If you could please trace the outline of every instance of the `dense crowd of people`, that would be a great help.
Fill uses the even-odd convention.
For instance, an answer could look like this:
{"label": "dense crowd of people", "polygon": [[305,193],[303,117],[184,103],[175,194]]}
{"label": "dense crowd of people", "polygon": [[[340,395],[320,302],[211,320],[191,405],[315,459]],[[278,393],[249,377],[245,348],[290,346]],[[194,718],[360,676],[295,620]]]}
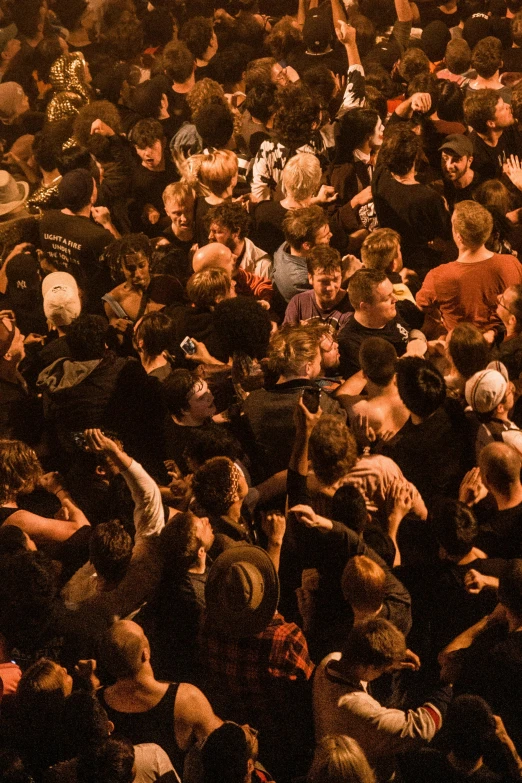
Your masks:
{"label": "dense crowd of people", "polygon": [[522,778],[522,97],[522,0],[225,0],[0,0],[0,783],[386,783],[511,783]]}

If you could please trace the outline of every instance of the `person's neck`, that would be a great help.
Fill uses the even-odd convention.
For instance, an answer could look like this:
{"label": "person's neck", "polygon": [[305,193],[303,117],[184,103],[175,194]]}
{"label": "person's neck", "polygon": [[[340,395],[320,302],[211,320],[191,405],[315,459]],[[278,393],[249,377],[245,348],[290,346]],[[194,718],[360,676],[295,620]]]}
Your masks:
{"label": "person's neck", "polygon": [[236,500],[229,508],[226,514],[222,515],[223,519],[228,520],[237,525],[241,520],[242,500]]}
{"label": "person's neck", "polygon": [[487,145],[492,147],[496,147],[501,136],[504,130],[500,128],[492,128],[485,134],[477,132],[477,134]]}
{"label": "person's neck", "polygon": [[143,663],[137,674],[131,677],[119,678],[113,687],[119,691],[129,692],[144,691],[150,691],[157,682],[150,664],[148,661]]}
{"label": "person's neck", "polygon": [[522,503],[522,484],[518,483],[507,495],[496,492],[493,492],[497,504],[498,510],[507,510],[516,507]]}
{"label": "person's neck", "polygon": [[333,301],[322,302],[319,297],[315,293],[315,299],[318,306],[321,310],[328,311],[332,310],[335,306],[339,304],[346,294],[346,292],[344,289],[340,289]]}
{"label": "person's neck", "polygon": [[60,173],[58,169],[54,169],[53,171],[47,172],[42,170],[42,185],[45,187],[49,187],[54,184],[60,179],[62,175]]}
{"label": "person's neck", "polygon": [[162,353],[158,356],[154,357],[148,357],[142,354],[141,361],[142,365],[147,373],[150,374],[154,370],[161,368],[168,364],[168,361]]}
{"label": "person's neck", "polygon": [[309,197],[301,201],[296,200],[293,196],[287,194],[286,198],[281,201],[280,204],[283,208],[288,210],[295,209],[305,208],[311,206],[312,198],[313,197]]}
{"label": "person's neck", "polygon": [[75,47],[81,47],[88,46],[91,42],[87,31],[82,27],[69,33],[68,42],[70,48]]}
{"label": "person's neck", "polygon": [[193,73],[186,82],[180,83],[173,83],[172,88],[173,92],[180,94],[185,94],[190,92],[193,88],[195,84],[195,77]]}
{"label": "person's neck", "polygon": [[204,574],[206,569],[206,561],[207,555],[205,551],[204,553],[199,556],[196,564],[192,567],[188,569],[188,573],[200,574]]}
{"label": "person's neck", "polygon": [[480,248],[473,249],[462,247],[459,248],[459,255],[457,261],[460,263],[477,263],[491,258],[493,254],[491,251],[487,250],[485,246],[481,246]]}
{"label": "person's neck", "polygon": [[43,30],[37,33],[37,35],[33,38],[31,38],[25,37],[25,42],[32,48],[36,48],[41,41],[43,40],[44,36]]}
{"label": "person's neck", "polygon": [[244,252],[246,244],[244,239],[242,239],[237,241],[235,245],[234,250],[232,251],[236,257],[236,258],[240,258]]}
{"label": "person's neck", "polygon": [[3,357],[0,361],[0,373],[1,377],[8,381],[15,382],[19,381],[18,367],[19,363],[13,360],[7,360]]}
{"label": "person's neck", "polygon": [[470,167],[459,179],[454,182],[454,187],[459,190],[463,189],[469,186],[472,182],[474,178],[474,172]]}
{"label": "person's neck", "polygon": [[358,323],[366,328],[373,329],[382,329],[387,325],[388,321],[385,321],[381,318],[372,318],[372,315],[362,310],[357,310],[354,314],[354,318]]}
{"label": "person's neck", "polygon": [[456,757],[453,751],[451,751],[447,756],[448,761],[452,767],[467,777],[471,776],[483,766],[483,759],[481,756],[477,762],[467,762]]}
{"label": "person's neck", "polygon": [[305,375],[295,374],[297,375],[281,375],[278,380],[277,383],[278,384],[289,382],[295,380],[307,380],[305,381],[311,380]]}
{"label": "person's neck", "polygon": [[505,339],[517,336],[520,336],[522,333],[518,330],[517,329],[517,325],[507,324],[509,325],[505,325],[506,330]]}
{"label": "person's neck", "polygon": [[398,182],[402,184],[407,185],[418,184],[418,183],[415,177],[415,170],[412,170],[405,175],[398,175],[392,173],[392,177]]}
{"label": "person's neck", "polygon": [[62,209],[61,212],[66,215],[73,216],[82,216],[90,218],[91,214],[91,204],[88,205],[77,212],[73,212],[73,211],[67,208]]}
{"label": "person's neck", "polygon": [[181,426],[194,427],[201,426],[206,422],[195,418],[189,413],[184,413],[181,419],[176,417],[177,416],[171,415],[174,422]]}
{"label": "person's neck", "polygon": [[397,394],[397,387],[394,379],[388,385],[384,386],[379,385],[368,379],[367,378],[366,388],[368,401],[376,397],[387,396],[391,396]]}
{"label": "person's neck", "polygon": [[372,151],[372,147],[370,141],[366,140],[362,145],[357,148],[359,151],[366,155],[370,155]]}
{"label": "person's neck", "polygon": [[499,80],[499,70],[494,75],[488,78],[477,76],[476,80],[472,83],[477,86],[473,89],[499,89],[503,86]]}
{"label": "person's neck", "polygon": [[309,251],[301,249],[297,249],[288,244],[289,249],[289,253],[291,256],[298,257],[305,257],[307,256]]}

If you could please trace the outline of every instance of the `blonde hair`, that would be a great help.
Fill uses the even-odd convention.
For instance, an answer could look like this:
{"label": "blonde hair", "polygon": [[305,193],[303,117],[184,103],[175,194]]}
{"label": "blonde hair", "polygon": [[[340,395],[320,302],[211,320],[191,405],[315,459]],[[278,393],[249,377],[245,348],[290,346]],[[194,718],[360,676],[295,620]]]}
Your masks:
{"label": "blonde hair", "polygon": [[479,249],[489,238],[493,229],[493,218],[490,212],[486,208],[472,200],[465,200],[456,204],[454,210],[452,220],[454,231],[459,234],[466,246],[471,249]]}
{"label": "blonde hair", "polygon": [[194,189],[199,195],[206,196],[210,194],[220,197],[231,185],[238,172],[238,164],[237,155],[229,150],[217,150],[211,153],[194,155],[179,164],[183,182]]}
{"label": "blonde hair", "polygon": [[186,289],[187,296],[190,301],[198,307],[213,307],[217,302],[218,298],[223,299],[227,298],[230,293],[231,287],[231,279],[224,269],[216,267],[208,267],[192,275],[187,282]]}
{"label": "blonde hair", "polygon": [[269,368],[283,376],[297,375],[301,373],[305,365],[315,359],[319,346],[319,337],[311,334],[309,330],[298,325],[284,328],[274,334],[270,341],[268,352]]}
{"label": "blonde hair", "polygon": [[329,735],[322,738],[317,745],[312,765],[307,776],[307,783],[376,783],[375,775],[369,764],[363,751],[355,739],[344,735]]}
{"label": "blonde hair", "polygon": [[400,248],[400,235],[394,230],[390,228],[381,228],[374,231],[365,239],[361,247],[361,258],[365,267],[385,272],[390,270],[391,265],[396,257]]}
{"label": "blonde hair", "polygon": [[43,472],[35,451],[23,442],[18,440],[0,439],[0,504],[13,501],[18,495],[32,491]]}
{"label": "blonde hair", "polygon": [[187,181],[181,181],[169,184],[164,190],[162,196],[163,202],[166,207],[169,202],[174,202],[182,204],[195,198],[195,193]]}
{"label": "blonde hair", "polygon": [[203,108],[212,103],[221,103],[228,107],[228,105],[223,88],[215,81],[209,78],[204,78],[196,83],[186,96],[187,103],[190,109],[192,118]]}
{"label": "blonde hair", "polygon": [[289,159],[284,168],[282,174],[282,179],[285,192],[291,196],[297,201],[302,201],[316,194],[319,189],[322,174],[320,163],[317,157],[311,153],[306,153],[302,152],[295,155]]}

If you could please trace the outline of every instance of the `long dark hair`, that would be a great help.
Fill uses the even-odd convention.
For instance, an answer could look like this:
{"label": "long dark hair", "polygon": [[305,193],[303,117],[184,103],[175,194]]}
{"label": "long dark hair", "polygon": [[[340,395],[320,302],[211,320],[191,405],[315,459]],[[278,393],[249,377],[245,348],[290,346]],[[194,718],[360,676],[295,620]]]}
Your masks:
{"label": "long dark hair", "polygon": [[353,162],[353,154],[355,149],[359,147],[372,135],[379,120],[379,115],[374,109],[360,108],[356,108],[349,111],[342,116],[338,124],[336,144],[336,154],[334,162],[340,164]]}

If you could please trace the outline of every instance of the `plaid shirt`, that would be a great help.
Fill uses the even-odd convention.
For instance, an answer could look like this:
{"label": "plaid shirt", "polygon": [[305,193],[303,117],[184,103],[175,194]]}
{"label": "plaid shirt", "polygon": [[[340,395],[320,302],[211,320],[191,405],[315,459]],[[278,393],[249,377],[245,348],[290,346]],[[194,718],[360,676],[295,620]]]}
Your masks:
{"label": "plaid shirt", "polygon": [[294,682],[304,683],[310,679],[315,667],[310,659],[306,639],[297,625],[285,621],[282,615],[276,613],[272,621],[264,631],[254,636],[235,639],[215,634],[208,627],[203,630],[201,640],[201,651],[204,667],[214,685],[219,683],[219,687],[235,705],[235,709],[246,710],[246,715],[254,713],[260,718],[260,712],[266,715],[274,709],[274,691],[278,689],[278,684]]}

